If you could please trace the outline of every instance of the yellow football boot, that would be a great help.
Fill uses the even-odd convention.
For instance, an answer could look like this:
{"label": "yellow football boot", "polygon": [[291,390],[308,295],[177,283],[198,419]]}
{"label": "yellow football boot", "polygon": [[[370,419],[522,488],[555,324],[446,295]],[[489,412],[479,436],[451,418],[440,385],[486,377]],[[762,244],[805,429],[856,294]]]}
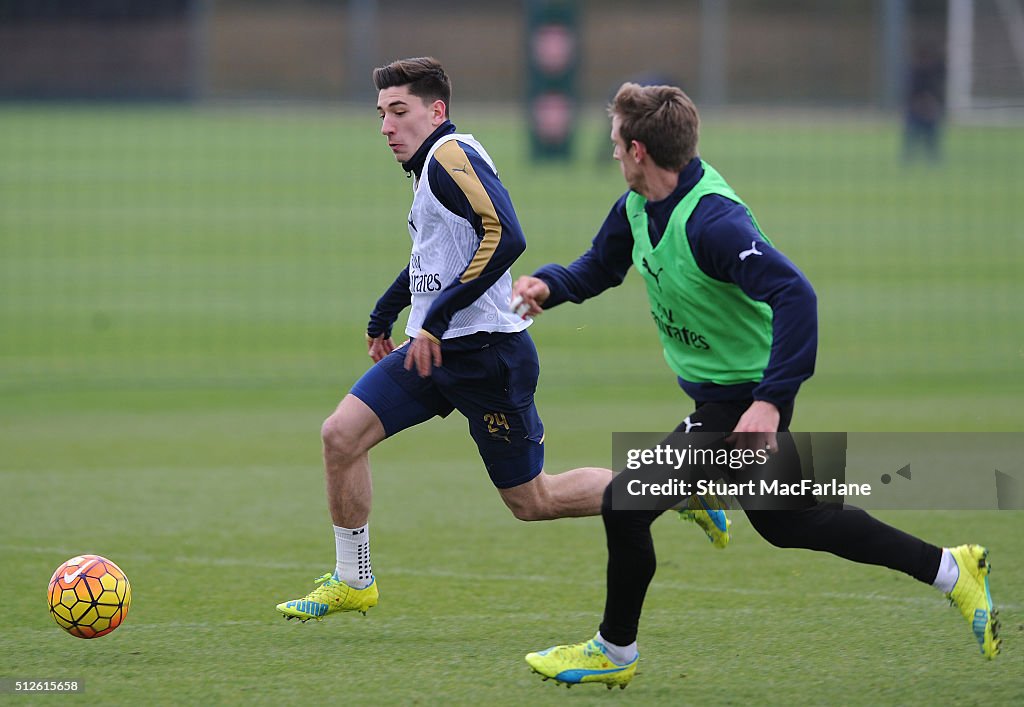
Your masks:
{"label": "yellow football boot", "polygon": [[694,522],[705,532],[709,540],[716,548],[723,549],[729,544],[731,536],[729,530],[732,522],[727,516],[725,511],[726,505],[715,495],[693,495],[687,500],[686,507],[678,511],[681,519]]}
{"label": "yellow football boot", "polygon": [[377,605],[379,593],[375,578],[365,589],[356,589],[335,578],[332,574],[328,573],[315,580],[318,586],[303,598],[279,603],[276,608],[287,619],[296,618],[304,622],[310,619],[322,620],[329,613],[357,611],[365,615],[368,609]]}
{"label": "yellow football boot", "polygon": [[604,647],[599,641],[592,639],[578,644],[556,646],[542,651],[529,653],[525,659],[532,669],[546,680],[553,679],[560,684],[564,683],[568,686],[583,683],[603,683],[610,689],[617,684],[623,690],[629,683],[635,674],[639,656],[634,657],[632,661],[623,665],[616,664],[604,653]]}
{"label": "yellow football boot", "polygon": [[949,549],[959,569],[959,576],[951,592],[946,595],[952,605],[956,606],[964,617],[971,625],[972,631],[979,645],[981,654],[991,660],[999,654],[1001,641],[998,637],[999,625],[998,617],[993,605],[989,588],[988,576],[991,568],[987,560],[988,550],[980,545],[962,545]]}

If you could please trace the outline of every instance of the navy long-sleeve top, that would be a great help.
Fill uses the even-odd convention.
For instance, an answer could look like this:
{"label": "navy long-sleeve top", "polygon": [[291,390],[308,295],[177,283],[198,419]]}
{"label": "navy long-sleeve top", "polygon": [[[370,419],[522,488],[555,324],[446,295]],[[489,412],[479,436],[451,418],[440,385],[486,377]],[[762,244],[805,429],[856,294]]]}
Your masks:
{"label": "navy long-sleeve top", "polygon": [[[455,313],[471,304],[493,285],[525,250],[526,241],[507,190],[480,154],[467,143],[458,141],[471,163],[479,184],[474,182],[471,186],[477,193],[484,192],[487,213],[481,213],[473,206],[467,193],[437,159],[433,158],[427,163],[426,157],[437,140],[456,131],[455,124],[445,120],[421,145],[411,159],[402,165],[406,172],[419,178],[423,169],[427,169],[430,188],[441,204],[452,213],[469,221],[487,248],[492,250],[482,270],[466,273],[446,287],[433,302],[424,322],[422,328],[437,339],[441,339]],[[400,312],[411,303],[407,266],[378,301],[370,317],[367,332],[369,336],[390,335],[392,327]]]}
{"label": "navy long-sleeve top", "polygon": [[[786,256],[765,241],[745,207],[721,195],[704,195],[685,224],[686,236],[698,267],[712,279],[735,284],[750,298],[767,303],[773,311],[771,353],[761,381],[729,385],[688,381],[680,377],[677,381],[686,393],[698,402],[748,399],[763,400],[781,407],[792,403],[802,382],[813,374],[817,347],[817,305],[815,292],[806,277]],[[564,302],[579,303],[623,282],[632,261],[633,235],[626,213],[626,193],[616,202],[592,242],[591,248],[567,267],[555,264],[544,265],[533,274],[549,286],[551,293],[543,308],[548,309]],[[696,157],[683,168],[674,191],[663,200],[646,203],[649,235],[652,245],[659,243],[674,209],[703,176],[701,161]],[[759,256],[741,259],[740,255],[756,243]]]}

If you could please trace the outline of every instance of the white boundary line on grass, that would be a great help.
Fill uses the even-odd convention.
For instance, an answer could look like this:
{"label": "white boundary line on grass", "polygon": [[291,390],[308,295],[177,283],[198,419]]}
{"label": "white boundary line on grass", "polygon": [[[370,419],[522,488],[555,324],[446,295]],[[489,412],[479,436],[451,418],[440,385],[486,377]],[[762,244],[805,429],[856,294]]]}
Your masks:
{"label": "white boundary line on grass", "polygon": [[[198,556],[165,557],[134,553],[118,555],[118,561],[143,563],[178,564],[212,567],[243,567],[270,570],[304,571],[312,569],[308,563],[284,562],[236,558],[213,558]],[[563,584],[572,581],[563,576],[465,572],[433,568],[415,568],[388,566],[379,575],[419,576],[481,582],[519,582]],[[789,590],[781,589],[723,586],[711,583],[699,584],[666,580],[660,580],[652,584],[651,591],[667,590],[745,596],[779,597],[791,594]],[[819,591],[810,590],[801,592],[807,600],[820,599],[854,601],[868,603],[883,601],[909,605],[941,605],[943,598],[934,596],[899,596],[876,592],[863,593]],[[0,551],[53,555],[57,557],[70,556],[71,550],[57,548],[0,544]],[[997,603],[997,609],[1016,610],[1021,606],[1017,604]],[[604,577],[589,582],[595,586],[603,586]]]}

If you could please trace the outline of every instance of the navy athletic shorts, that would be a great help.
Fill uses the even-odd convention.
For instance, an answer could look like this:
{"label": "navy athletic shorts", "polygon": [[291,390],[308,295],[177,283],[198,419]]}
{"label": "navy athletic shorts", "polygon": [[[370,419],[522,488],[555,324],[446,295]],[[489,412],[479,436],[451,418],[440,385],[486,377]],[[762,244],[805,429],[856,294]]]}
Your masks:
{"label": "navy athletic shorts", "polygon": [[518,486],[536,477],[543,468],[543,426],[533,399],[540,371],[537,352],[529,333],[523,331],[516,333],[479,333],[442,342],[442,366],[433,369],[431,376],[422,379],[414,369],[407,371],[404,367],[407,345],[397,348],[371,368],[355,383],[350,392],[370,407],[381,421],[387,437],[437,416],[446,417],[456,408],[468,421],[470,431],[493,484],[500,489]]}

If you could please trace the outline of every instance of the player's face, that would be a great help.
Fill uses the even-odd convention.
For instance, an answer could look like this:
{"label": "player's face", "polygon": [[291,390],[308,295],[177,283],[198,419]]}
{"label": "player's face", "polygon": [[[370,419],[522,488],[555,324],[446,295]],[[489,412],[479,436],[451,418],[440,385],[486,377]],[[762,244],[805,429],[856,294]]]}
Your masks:
{"label": "player's face", "polygon": [[612,117],[611,139],[613,144],[613,157],[619,162],[623,176],[629,188],[637,192],[640,185],[640,172],[639,167],[634,158],[632,146],[624,143],[620,133],[621,120],[617,115]]}
{"label": "player's face", "polygon": [[445,119],[445,103],[439,100],[429,103],[420,98],[409,93],[408,85],[380,89],[377,104],[378,114],[382,121],[381,133],[387,138],[388,145],[399,162],[406,162],[412,157],[425,140]]}

